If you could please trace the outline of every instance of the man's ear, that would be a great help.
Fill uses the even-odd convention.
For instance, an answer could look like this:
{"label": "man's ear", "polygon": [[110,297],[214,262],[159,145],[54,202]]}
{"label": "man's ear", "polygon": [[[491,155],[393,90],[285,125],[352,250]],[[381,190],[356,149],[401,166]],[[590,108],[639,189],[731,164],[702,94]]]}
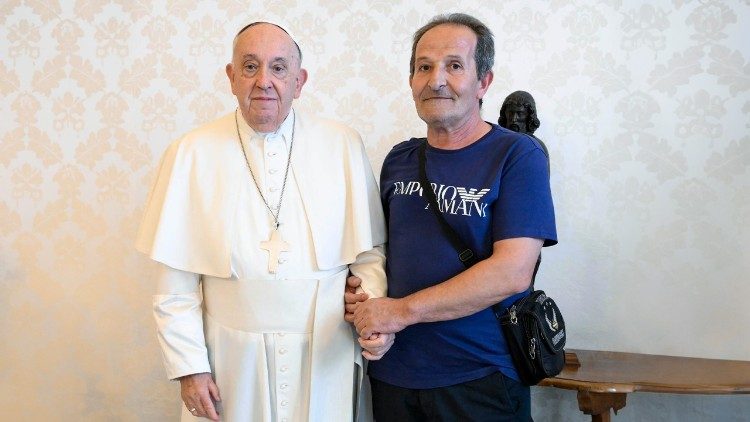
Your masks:
{"label": "man's ear", "polygon": [[479,80],[480,84],[479,90],[477,94],[479,99],[483,98],[490,86],[493,80],[494,76],[493,72],[490,70]]}

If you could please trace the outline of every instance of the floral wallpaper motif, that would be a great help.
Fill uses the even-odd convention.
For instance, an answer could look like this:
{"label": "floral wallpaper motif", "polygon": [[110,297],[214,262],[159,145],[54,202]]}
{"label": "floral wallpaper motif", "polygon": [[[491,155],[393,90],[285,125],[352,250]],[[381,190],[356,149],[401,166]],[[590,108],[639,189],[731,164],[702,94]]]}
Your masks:
{"label": "floral wallpaper motif", "polygon": [[[565,312],[571,347],[750,360],[750,336],[739,335],[748,319],[750,210],[750,2],[709,0],[610,1],[572,0],[493,1],[279,0],[160,1],[91,0],[67,1],[13,0],[0,3],[0,285],[0,407],[8,420],[174,420],[180,407],[176,385],[164,379],[150,309],[152,264],[131,247],[158,160],[169,142],[192,128],[234,109],[224,71],[235,32],[251,20],[271,20],[287,25],[300,43],[310,78],[296,107],[346,122],[361,132],[376,173],[392,144],[426,132],[414,109],[407,83],[412,32],[438,12],[463,11],[482,18],[494,31],[497,50],[494,82],[484,102],[484,119],[494,123],[503,98],[519,88],[535,95],[542,124],[537,134],[549,147],[560,244],[545,251],[538,285],[554,295]],[[749,402],[738,398],[634,395],[617,420],[644,420],[657,413],[661,420],[742,420],[750,411]],[[569,392],[534,388],[534,417],[538,420],[585,420]]]}

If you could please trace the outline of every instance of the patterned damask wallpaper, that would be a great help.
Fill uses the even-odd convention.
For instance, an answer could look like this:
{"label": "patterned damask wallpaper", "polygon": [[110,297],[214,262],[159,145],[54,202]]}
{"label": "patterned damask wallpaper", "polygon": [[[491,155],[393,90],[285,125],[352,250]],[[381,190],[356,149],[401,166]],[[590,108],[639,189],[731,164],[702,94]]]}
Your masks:
{"label": "patterned damask wallpaper", "polygon": [[[247,22],[261,19],[285,23],[301,43],[310,77],[297,106],[349,123],[363,134],[376,173],[391,145],[425,131],[413,108],[407,83],[411,33],[436,13],[461,10],[482,18],[496,34],[495,80],[485,101],[484,118],[495,122],[502,99],[513,90],[529,90],[536,98],[542,125],[537,134],[550,149],[560,244],[545,251],[539,286],[557,298],[565,313],[571,347],[750,360],[750,337],[747,333],[750,260],[746,240],[750,235],[750,62],[750,1],[447,1],[322,0],[250,1],[52,1],[32,0],[0,2],[0,287],[0,409],[12,420],[166,420],[175,417],[180,406],[176,386],[165,381],[150,315],[151,264],[131,246],[158,159],[167,144],[181,134],[234,108],[224,70],[234,33]],[[651,398],[637,398],[616,418],[635,421],[655,413],[669,420],[739,420],[750,411],[747,400],[717,398]],[[575,394],[534,389],[536,420],[587,420],[575,407]]]}

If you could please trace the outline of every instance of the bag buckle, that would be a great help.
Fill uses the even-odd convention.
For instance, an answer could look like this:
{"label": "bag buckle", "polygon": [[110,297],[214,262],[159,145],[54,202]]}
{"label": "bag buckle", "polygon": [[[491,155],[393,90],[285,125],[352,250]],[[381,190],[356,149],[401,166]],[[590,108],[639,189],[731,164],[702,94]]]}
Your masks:
{"label": "bag buckle", "polygon": [[458,256],[461,262],[464,263],[468,261],[473,258],[474,254],[472,250],[470,249],[466,249],[462,251],[461,251]]}

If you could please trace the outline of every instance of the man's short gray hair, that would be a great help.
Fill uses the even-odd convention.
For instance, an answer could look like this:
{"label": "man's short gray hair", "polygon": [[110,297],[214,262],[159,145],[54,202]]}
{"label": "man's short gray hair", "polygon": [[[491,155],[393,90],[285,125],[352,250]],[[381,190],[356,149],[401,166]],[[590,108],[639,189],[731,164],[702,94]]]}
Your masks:
{"label": "man's short gray hair", "polygon": [[438,15],[434,17],[425,25],[416,31],[413,38],[412,50],[410,64],[410,79],[414,74],[416,47],[422,36],[429,30],[439,25],[445,24],[449,24],[465,26],[472,30],[477,35],[477,43],[474,57],[477,68],[477,78],[481,79],[493,68],[495,53],[493,35],[489,28],[480,21],[472,16],[461,13],[451,13],[453,14]]}

